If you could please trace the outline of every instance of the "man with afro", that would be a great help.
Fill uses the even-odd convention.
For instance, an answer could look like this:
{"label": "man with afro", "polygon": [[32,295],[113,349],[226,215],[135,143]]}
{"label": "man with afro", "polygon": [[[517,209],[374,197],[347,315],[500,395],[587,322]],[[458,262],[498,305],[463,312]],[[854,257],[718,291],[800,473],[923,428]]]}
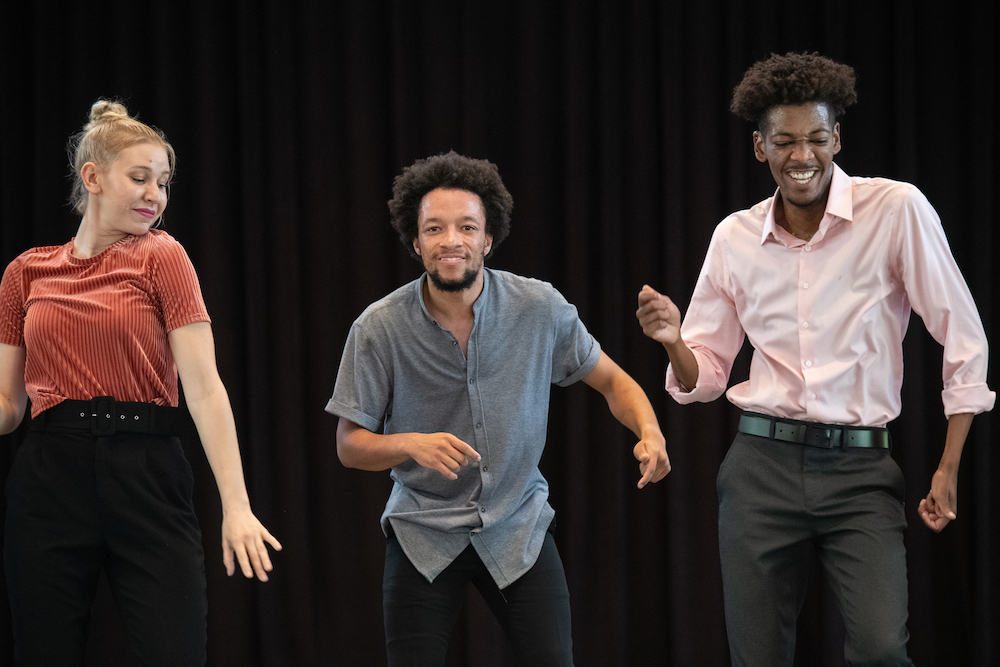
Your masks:
{"label": "man with afro", "polygon": [[[637,316],[645,334],[664,345],[669,356],[666,389],[680,403],[714,400],[724,393],[742,412],[737,435],[719,471],[719,533],[727,627],[733,664],[764,667],[791,666],[795,651],[796,620],[804,598],[811,560],[817,556],[834,591],[846,628],[845,654],[848,665],[908,665],[907,596],[902,473],[891,457],[886,424],[901,413],[902,343],[912,308],[944,348],[943,405],[948,424],[944,453],[918,514],[936,532],[956,518],[957,474],[961,453],[974,414],[992,409],[996,396],[986,385],[987,341],[975,303],[951,253],[936,212],[915,186],[886,179],[849,177],[833,161],[841,146],[840,116],[856,101],[853,69],[816,54],[789,54],[755,63],[734,91],[731,111],[756,125],[752,140],[755,157],[768,166],[778,186],[775,194],[749,209],[732,214],[717,226],[684,321],[673,301],[645,285],[639,294]],[[730,369],[746,335],[754,349],[749,379],[727,390]]]}
{"label": "man with afro", "polygon": [[344,465],[365,470],[390,470],[394,485],[381,520],[387,539],[383,596],[388,665],[444,666],[451,632],[470,582],[475,585],[505,630],[520,665],[560,667],[573,665],[568,589],[561,561],[552,536],[554,511],[547,501],[549,486],[537,467],[545,443],[550,387],[583,381],[604,395],[614,416],[640,439],[633,450],[641,476],[638,487],[661,480],[670,470],[664,439],[651,406],[640,386],[610,359],[581,322],[574,307],[548,283],[484,267],[484,263],[508,233],[513,202],[494,164],[450,153],[419,160],[396,178],[389,207],[394,227],[405,247],[424,265],[425,274],[368,307],[352,325],[328,411],[340,418],[337,435],[338,454]]}

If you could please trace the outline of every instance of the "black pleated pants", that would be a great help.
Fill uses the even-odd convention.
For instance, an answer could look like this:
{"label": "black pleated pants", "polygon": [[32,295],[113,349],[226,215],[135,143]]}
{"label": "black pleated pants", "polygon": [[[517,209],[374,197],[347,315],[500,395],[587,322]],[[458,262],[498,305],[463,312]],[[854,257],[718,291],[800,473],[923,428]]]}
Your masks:
{"label": "black pleated pants", "polygon": [[193,476],[177,437],[122,433],[102,437],[50,428],[43,432],[30,431],[18,452],[6,486],[8,506],[5,531],[4,565],[10,596],[17,661],[25,667],[82,665],[89,626],[89,614],[103,567],[138,665],[203,665],[206,660],[206,586],[201,535],[192,502]]}

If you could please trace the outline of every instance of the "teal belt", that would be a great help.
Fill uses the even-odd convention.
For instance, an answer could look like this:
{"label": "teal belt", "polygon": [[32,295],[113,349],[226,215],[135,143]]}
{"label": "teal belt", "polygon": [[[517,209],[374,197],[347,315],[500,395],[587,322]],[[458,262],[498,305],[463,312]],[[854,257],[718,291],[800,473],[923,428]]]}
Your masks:
{"label": "teal belt", "polygon": [[738,430],[745,434],[769,438],[780,441],[824,448],[856,447],[862,448],[891,449],[891,440],[886,428],[858,427],[802,421],[774,417],[758,413],[745,412],[741,415]]}

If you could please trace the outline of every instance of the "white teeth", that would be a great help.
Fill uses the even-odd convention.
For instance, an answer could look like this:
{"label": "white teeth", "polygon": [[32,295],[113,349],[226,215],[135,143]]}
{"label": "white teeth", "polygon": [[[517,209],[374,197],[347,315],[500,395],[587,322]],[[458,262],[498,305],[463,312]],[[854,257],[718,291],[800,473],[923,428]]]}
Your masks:
{"label": "white teeth", "polygon": [[813,176],[816,173],[814,169],[813,171],[801,172],[789,172],[790,177],[797,182],[802,183],[808,182]]}

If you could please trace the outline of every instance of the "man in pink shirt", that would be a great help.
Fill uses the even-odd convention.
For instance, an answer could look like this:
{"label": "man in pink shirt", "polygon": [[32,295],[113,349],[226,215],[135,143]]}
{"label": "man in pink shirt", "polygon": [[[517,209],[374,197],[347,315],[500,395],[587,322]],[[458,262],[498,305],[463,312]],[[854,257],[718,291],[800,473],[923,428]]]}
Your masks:
{"label": "man in pink shirt", "polygon": [[[719,531],[727,627],[733,664],[770,667],[793,664],[796,620],[805,594],[811,553],[816,552],[831,583],[846,625],[845,657],[850,665],[912,665],[906,654],[907,593],[902,473],[891,457],[886,424],[900,414],[902,343],[912,306],[943,349],[944,410],[949,420],[944,452],[918,513],[929,527],[938,532],[956,517],[957,474],[962,449],[974,414],[992,409],[996,395],[986,386],[987,342],[975,303],[951,253],[937,214],[915,186],[886,179],[849,177],[832,160],[841,149],[839,118],[856,99],[853,70],[818,54],[786,54],[755,63],[735,90],[730,110],[758,126],[753,135],[755,157],[768,165],[778,186],[774,195],[749,209],[730,215],[717,227],[683,324],[674,302],[645,285],[639,295],[637,316],[645,334],[663,344],[670,358],[665,388],[680,403],[716,400],[723,392],[742,412],[738,433],[719,472]],[[731,367],[746,335],[754,349],[749,380],[726,390]]]}

